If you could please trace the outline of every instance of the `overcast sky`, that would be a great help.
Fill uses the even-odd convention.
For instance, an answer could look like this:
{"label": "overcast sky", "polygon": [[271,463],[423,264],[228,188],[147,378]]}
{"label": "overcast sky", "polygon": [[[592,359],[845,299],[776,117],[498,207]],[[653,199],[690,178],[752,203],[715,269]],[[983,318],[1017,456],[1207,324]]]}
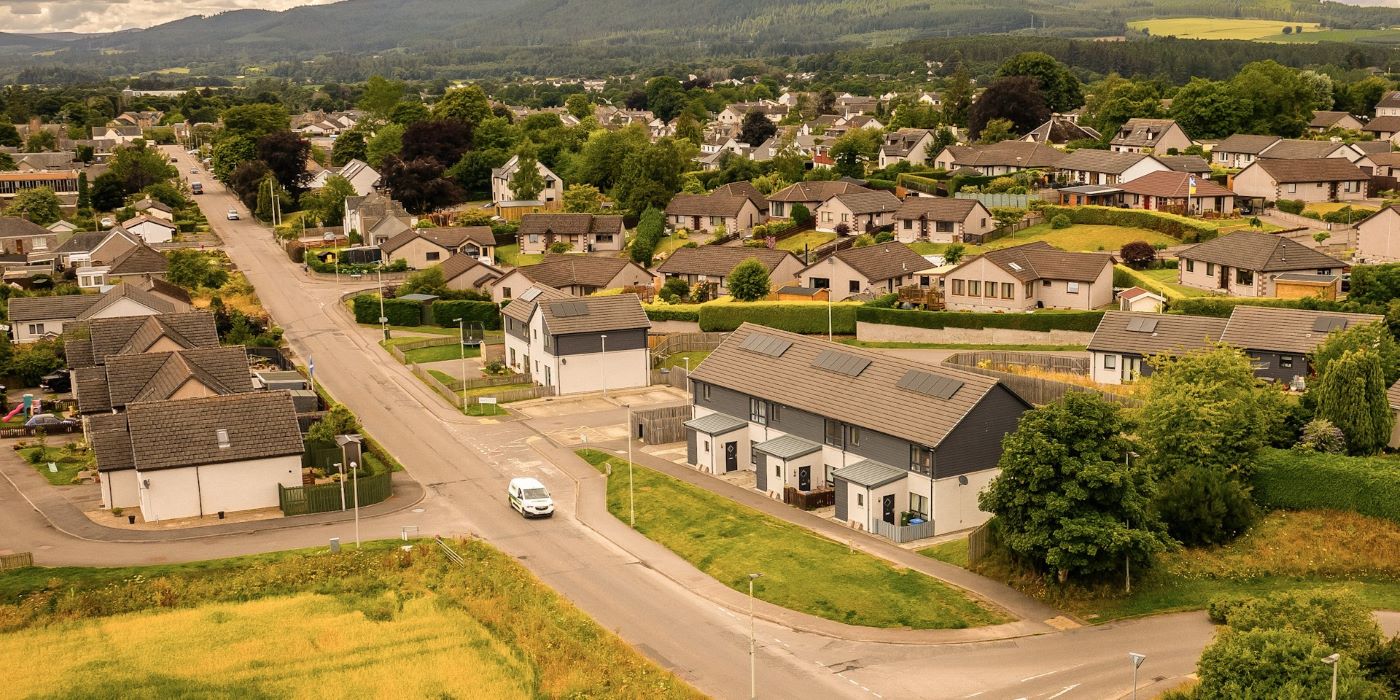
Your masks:
{"label": "overcast sky", "polygon": [[63,31],[100,32],[151,26],[195,14],[209,15],[228,10],[250,8],[281,10],[300,5],[324,4],[332,0],[33,0],[0,0],[0,31],[22,33]]}

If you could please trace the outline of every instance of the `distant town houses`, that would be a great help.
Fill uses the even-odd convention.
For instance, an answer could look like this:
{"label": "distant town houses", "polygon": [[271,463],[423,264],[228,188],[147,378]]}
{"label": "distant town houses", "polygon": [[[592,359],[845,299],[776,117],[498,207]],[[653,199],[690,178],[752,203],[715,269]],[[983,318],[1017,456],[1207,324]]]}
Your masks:
{"label": "distant town houses", "polygon": [[1166,119],[1131,118],[1123,124],[1110,142],[1110,150],[1119,152],[1140,153],[1161,153],[1165,154],[1183,151],[1192,146],[1192,140],[1175,121]]}
{"label": "distant town houses", "polygon": [[358,159],[351,159],[342,166],[326,168],[318,171],[311,179],[307,185],[308,189],[317,189],[325,186],[331,176],[338,175],[348,180],[358,196],[362,197],[374,192],[380,182],[380,174],[373,168],[366,163]]}
{"label": "distant town houses", "polygon": [[1260,158],[1237,173],[1233,179],[1233,190],[1238,196],[1259,198],[1269,203],[1284,199],[1308,202],[1355,201],[1365,199],[1370,176],[1344,158],[1319,157],[1299,159]]}
{"label": "distant town houses", "polygon": [[728,294],[728,277],[739,264],[751,259],[757,260],[767,270],[773,287],[780,286],[798,278],[804,266],[802,260],[790,252],[776,249],[720,246],[707,245],[694,248],[679,248],[656,268],[656,272],[662,275],[665,280],[681,279],[693,288],[699,284],[709,287],[711,297]]}

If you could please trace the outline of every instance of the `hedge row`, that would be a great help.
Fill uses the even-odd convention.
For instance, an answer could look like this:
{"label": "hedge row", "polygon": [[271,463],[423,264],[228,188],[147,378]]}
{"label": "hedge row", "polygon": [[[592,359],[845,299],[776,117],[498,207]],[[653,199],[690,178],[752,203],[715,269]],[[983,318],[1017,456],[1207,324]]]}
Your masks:
{"label": "hedge row", "polygon": [[1352,457],[1328,454],[1271,449],[1261,452],[1253,478],[1255,500],[1263,507],[1296,510],[1322,508],[1350,511],[1400,522],[1400,463],[1393,459]]}
{"label": "hedge row", "polygon": [[[397,299],[385,299],[383,305],[384,316],[388,318],[389,325],[398,326],[415,326],[424,324],[422,303]],[[353,310],[357,323],[370,324],[378,324],[380,315],[380,301],[377,296],[367,294],[358,296],[353,299]]]}
{"label": "hedge row", "polygon": [[1164,213],[1133,209],[1093,206],[1063,207],[1050,205],[1042,208],[1042,213],[1046,220],[1051,220],[1060,214],[1065,214],[1075,224],[1107,225],[1142,228],[1158,232],[1188,243],[1194,243],[1212,239],[1218,235],[1218,230],[1207,224],[1185,217]]}
{"label": "hedge row", "polygon": [[1117,264],[1114,269],[1114,286],[1119,287],[1126,287],[1137,286],[1152,292],[1159,294],[1169,301],[1173,301],[1186,298],[1184,294],[1153,278],[1145,275],[1122,264]]}
{"label": "hedge row", "polygon": [[1298,299],[1213,297],[1189,297],[1169,300],[1169,310],[1174,313],[1228,318],[1237,305],[1247,305],[1356,313],[1371,313],[1385,315],[1386,309],[1378,305],[1369,305],[1353,302],[1325,300],[1311,297]]}
{"label": "hedge row", "polygon": [[699,315],[700,330],[707,332],[727,332],[737,329],[744,321],[796,333],[817,335],[827,333],[829,313],[832,333],[851,336],[855,333],[856,307],[851,305],[815,303],[789,302],[760,302],[707,304],[701,307]]}
{"label": "hedge row", "polygon": [[867,307],[861,307],[856,310],[855,319],[860,322],[931,329],[950,328],[967,328],[972,329],[995,328],[1046,332],[1056,330],[1094,332],[1103,316],[1102,311],[1079,311],[1044,313],[984,313],[945,311],[935,312]]}
{"label": "hedge row", "polygon": [[457,327],[456,318],[463,318],[468,329],[479,324],[489,330],[499,330],[501,326],[500,307],[493,302],[468,300],[441,300],[431,303],[432,322],[441,327]]}
{"label": "hedge row", "polygon": [[[431,323],[444,327],[456,327],[455,318],[465,318],[471,324],[479,323],[491,330],[498,330],[500,326],[499,306],[491,302],[462,300],[440,300],[433,303],[426,310],[421,302],[390,298],[384,300],[383,310],[389,324],[395,326],[415,326]],[[375,295],[365,294],[354,297],[352,304],[357,323],[378,325],[380,313],[379,298]]]}
{"label": "hedge row", "polygon": [[650,321],[678,321],[699,322],[699,305],[674,305],[644,304],[644,309]]}

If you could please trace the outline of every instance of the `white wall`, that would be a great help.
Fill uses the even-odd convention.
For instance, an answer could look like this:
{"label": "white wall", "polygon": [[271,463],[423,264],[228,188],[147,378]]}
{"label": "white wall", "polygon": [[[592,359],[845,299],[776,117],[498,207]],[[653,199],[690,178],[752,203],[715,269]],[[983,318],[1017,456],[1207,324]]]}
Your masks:
{"label": "white wall", "polygon": [[158,315],[158,312],[129,298],[121,298],[94,315],[95,318],[110,318],[125,317]]}
{"label": "white wall", "polygon": [[200,516],[200,487],[194,467],[183,468],[136,472],[140,493],[140,505],[143,517],[147,522]]}
{"label": "white wall", "polygon": [[649,353],[645,347],[632,350],[555,357],[556,379],[560,394],[567,394],[600,391],[605,388],[613,390],[648,386],[649,380]]}
{"label": "white wall", "polygon": [[127,230],[139,236],[148,244],[165,243],[173,240],[173,232],[170,228],[150,222],[143,222],[127,228]]}
{"label": "white wall", "polygon": [[[199,473],[204,513],[214,514],[220,511],[230,512],[279,506],[278,485],[293,487],[301,485],[301,456],[290,456],[271,458],[199,467]],[[347,484],[347,494],[351,493]]]}
{"label": "white wall", "polygon": [[[62,335],[65,320],[55,319],[12,322],[12,337],[15,343],[31,343],[50,335]],[[31,326],[35,327],[32,333]]]}
{"label": "white wall", "polygon": [[101,473],[101,489],[102,501],[104,509],[121,508],[132,508],[140,506],[140,497],[138,491],[136,470],[132,469]]}
{"label": "white wall", "polygon": [[962,475],[969,482],[965,485],[960,485],[958,476],[935,480],[932,517],[934,521],[935,535],[964,530],[982,525],[992,516],[988,513],[980,510],[978,506],[978,496],[998,474],[1000,470],[996,468]]}

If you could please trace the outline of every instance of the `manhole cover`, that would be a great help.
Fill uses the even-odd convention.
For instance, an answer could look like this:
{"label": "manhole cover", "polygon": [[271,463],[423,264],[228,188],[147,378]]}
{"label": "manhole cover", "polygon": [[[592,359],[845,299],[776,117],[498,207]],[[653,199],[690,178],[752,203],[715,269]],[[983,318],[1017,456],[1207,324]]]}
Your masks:
{"label": "manhole cover", "polygon": [[421,513],[426,512],[424,508],[418,507],[420,508],[415,508],[410,512],[417,513]]}

